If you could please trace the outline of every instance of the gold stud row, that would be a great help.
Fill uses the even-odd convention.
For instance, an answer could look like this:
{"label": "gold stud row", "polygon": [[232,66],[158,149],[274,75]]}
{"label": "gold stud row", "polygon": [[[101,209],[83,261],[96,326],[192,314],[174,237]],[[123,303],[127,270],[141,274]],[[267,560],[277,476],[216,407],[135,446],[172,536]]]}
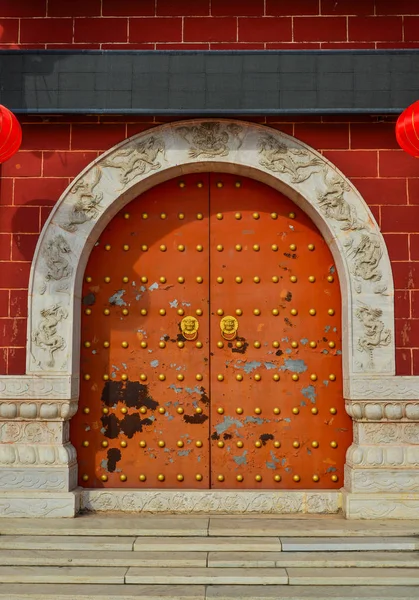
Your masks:
{"label": "gold stud row", "polygon": [[[275,407],[271,410],[275,415],[279,415],[281,413],[281,409],[279,407]],[[335,415],[337,414],[337,410],[334,406],[329,409],[330,414]],[[108,407],[102,407],[102,414],[109,414],[110,411]],[[179,414],[184,414],[184,407],[177,407],[176,412]],[[254,414],[262,414],[262,409],[257,406],[254,410]],[[142,414],[146,414],[148,409],[145,407],[140,407],[139,412]],[[158,412],[161,414],[165,414],[167,410],[163,407],[159,407]],[[84,414],[90,414],[90,407],[86,407],[82,410]],[[318,411],[317,407],[312,407],[311,410],[312,414],[317,415]],[[128,411],[127,407],[123,407],[119,410],[125,415]],[[220,414],[224,414],[224,410],[221,406],[216,410]],[[291,411],[295,414],[299,414],[299,410],[297,406]],[[237,414],[243,414],[243,409],[239,407],[236,410]],[[201,414],[203,411],[199,406],[195,411],[197,414]],[[240,442],[241,446],[240,446],[238,441],[238,446],[241,447],[244,445]],[[199,443],[201,446],[202,444],[200,441]],[[198,441],[196,445],[198,445]]]}
{"label": "gold stud row", "polygon": [[[276,244],[271,244],[271,250],[275,252],[279,250],[279,246]],[[179,244],[176,250],[183,252],[186,248],[183,244]],[[140,249],[144,252],[147,252],[149,248],[146,244],[142,244]],[[259,251],[261,248],[259,244],[254,244],[251,248],[255,251]],[[129,251],[131,247],[127,244],[123,244],[121,248],[125,251]],[[240,243],[234,246],[236,251],[242,251],[243,247]],[[160,251],[166,252],[167,247],[164,243],[159,246]],[[297,250],[296,244],[290,244],[289,248],[292,252]],[[197,251],[202,252],[204,248],[200,243],[195,248]],[[103,247],[106,251],[110,251],[113,247],[109,244],[107,244]],[[217,251],[223,251],[224,247],[220,244],[216,246]],[[313,244],[310,244],[306,247],[312,252],[315,248]],[[235,219],[241,219],[241,214],[236,212]],[[177,216],[182,220],[186,216],[182,213]],[[328,276],[327,280],[333,283],[333,276]],[[224,219],[221,213],[216,216],[220,220]],[[203,217],[200,213],[197,217]],[[161,218],[167,218],[162,216],[161,216]]]}
{"label": "gold stud row", "polygon": [[[243,283],[243,277],[237,275],[234,279],[235,282],[239,284]],[[201,276],[197,276],[195,279],[196,283],[202,284],[205,279]],[[280,279],[279,276],[272,276],[270,280],[274,283],[278,283]],[[180,276],[177,278],[177,282],[182,284],[185,283],[185,277]],[[253,283],[260,283],[261,279],[259,276],[253,276]],[[167,282],[166,277],[162,276],[159,278],[159,282],[163,284]],[[148,277],[142,275],[141,280],[142,283],[148,283]],[[297,276],[291,276],[290,279],[291,283],[297,283]],[[86,276],[84,280],[88,283],[92,282],[92,276]],[[105,283],[110,283],[111,279],[109,276],[105,276],[103,279]],[[128,283],[130,279],[126,276],[122,276],[122,280],[124,283]],[[225,279],[220,276],[216,279],[218,283],[223,283]],[[91,314],[91,310],[86,308],[85,313],[87,314]],[[333,277],[330,276],[326,279],[329,281],[333,281]],[[310,278],[315,276],[311,276],[308,278],[310,282]],[[314,277],[313,281],[316,279]]]}
{"label": "gold stud row", "polygon": [[[156,479],[160,482],[165,482],[165,474],[158,474]],[[138,477],[139,481],[144,482],[148,479],[145,474],[140,474]],[[262,475],[258,474],[253,477],[256,482],[261,482],[263,479]],[[108,482],[108,475],[102,474],[99,479],[103,482]],[[203,475],[201,474],[195,474],[195,481],[203,481]],[[277,474],[272,477],[275,482],[281,482],[281,475]],[[216,477],[218,482],[224,482],[225,479],[224,475],[220,474]],[[311,477],[313,482],[319,482],[320,479],[319,475],[315,474]],[[121,482],[126,482],[128,478],[125,474],[121,474],[119,478]],[[244,482],[244,476],[240,474],[236,476],[236,481],[240,482]],[[301,477],[297,474],[293,476],[293,481],[297,483],[301,481]],[[176,479],[180,482],[184,481],[184,474],[177,474]],[[333,475],[329,478],[336,483],[339,479],[337,475]],[[85,482],[89,481],[89,476],[85,473],[81,478]]]}
{"label": "gold stud row", "polygon": [[[261,342],[257,340],[253,342],[253,347],[257,349],[261,348],[262,344]],[[242,348],[245,344],[240,341],[235,341],[235,348]],[[148,348],[148,343],[144,340],[140,342],[140,347],[144,349]],[[161,340],[157,346],[162,349],[166,348],[167,343]],[[280,342],[275,340],[271,343],[273,348],[280,348]],[[292,341],[290,345],[294,349],[299,348],[299,343],[296,341]],[[89,341],[85,341],[83,344],[86,349],[90,348],[93,344]],[[218,348],[222,349],[225,345],[224,342],[220,340],[216,344]],[[178,340],[177,345],[180,349],[185,347],[185,342]],[[109,341],[103,341],[103,348],[110,348],[111,345]],[[311,341],[308,345],[313,349],[317,347],[317,342]],[[328,344],[329,348],[333,349],[336,345],[334,341],[329,341]],[[203,344],[200,340],[194,345],[198,348],[202,348]],[[129,347],[128,342],[121,342],[121,346],[125,348]]]}
{"label": "gold stud row", "polygon": [[[145,284],[148,283],[149,280],[147,276],[141,276],[140,281]],[[235,283],[242,283],[244,279],[240,276],[235,276]],[[253,283],[260,283],[261,279],[259,276],[253,276]],[[167,281],[166,277],[162,276],[158,278],[160,283],[165,284]],[[295,283],[299,280],[294,275],[289,278],[291,283]],[[223,283],[225,279],[221,276],[217,276],[216,281],[219,283]],[[110,283],[112,277],[106,276],[102,279],[106,283]],[[308,279],[309,282],[314,283],[317,279],[313,276],[309,276]],[[123,283],[128,283],[130,279],[126,276],[123,276],[122,279]],[[185,279],[182,277],[178,277],[178,283],[184,283]],[[202,277],[198,276],[195,280],[199,283],[202,283]],[[93,279],[90,277],[86,277],[86,281],[90,283]],[[181,251],[184,251],[184,246],[180,246],[178,249]],[[277,283],[276,279],[272,278],[273,283]],[[334,314],[334,310],[332,313],[328,314]],[[200,251],[202,251],[202,245]]]}
{"label": "gold stud row", "polygon": [[[263,375],[258,373],[250,375],[249,379],[253,379],[255,381],[261,381]],[[144,382],[148,380],[148,376],[143,373],[139,375],[139,379]],[[291,377],[292,381],[299,381],[299,373],[293,373]],[[336,374],[328,374],[328,380],[332,382],[336,380]],[[166,381],[166,374],[162,373],[157,376],[160,381]],[[240,372],[234,377],[238,381],[243,381],[244,377]],[[280,375],[276,373],[271,376],[274,381],[280,381]],[[203,375],[198,373],[194,376],[197,381],[202,381]],[[224,381],[224,374],[217,374],[217,379],[219,382]],[[87,373],[82,376],[85,381],[89,381],[92,376]],[[121,375],[121,381],[127,381],[129,376],[125,373]],[[180,373],[175,377],[179,381],[183,381],[185,377]],[[310,377],[311,381],[316,381],[318,378],[316,374],[311,374]],[[110,379],[109,374],[103,374],[102,379],[106,381]]]}
{"label": "gold stud row", "polygon": [[[160,482],[165,482],[165,474],[158,474],[156,479]],[[120,474],[119,478],[121,482],[126,482],[128,478],[125,474]],[[103,482],[108,482],[108,475],[102,474],[99,479]],[[139,480],[143,482],[147,480],[147,476],[144,474],[140,474],[138,477]],[[176,477],[179,482],[184,481],[184,475],[179,473]],[[198,481],[202,481],[204,476],[200,474],[196,474],[194,478]],[[89,476],[85,473],[82,477],[82,481],[89,481]]]}
{"label": "gold stud row", "polygon": [[[186,182],[182,181],[181,180],[178,184],[178,186],[182,189],[186,187]],[[240,188],[242,184],[240,180],[237,180],[234,185],[236,188]],[[219,181],[215,184],[218,188],[222,188],[224,186],[223,182]],[[195,185],[199,188],[205,187],[204,186],[204,184],[202,182],[199,182]]]}

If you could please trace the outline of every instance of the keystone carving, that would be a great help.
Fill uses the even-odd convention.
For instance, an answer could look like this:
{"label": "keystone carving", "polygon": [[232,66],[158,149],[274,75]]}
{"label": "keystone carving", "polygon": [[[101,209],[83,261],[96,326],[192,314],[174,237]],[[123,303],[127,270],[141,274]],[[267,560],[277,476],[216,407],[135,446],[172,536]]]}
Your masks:
{"label": "keystone carving", "polygon": [[39,324],[38,328],[32,333],[32,340],[35,345],[47,351],[49,355],[47,366],[51,368],[55,366],[55,353],[64,349],[66,345],[64,338],[57,333],[58,325],[62,320],[68,318],[68,311],[58,304],[57,304],[47,309],[41,310],[41,315],[42,319]]}
{"label": "keystone carving", "polygon": [[104,158],[101,163],[101,167],[108,167],[120,170],[119,175],[120,182],[125,186],[129,184],[135,178],[148,172],[157,170],[161,167],[161,163],[156,160],[161,152],[164,156],[165,150],[165,144],[163,140],[155,136],[151,136],[146,139],[135,143],[135,144],[117,151],[108,158]]}
{"label": "keystone carving", "polygon": [[236,139],[238,143],[238,149],[242,143],[242,136],[243,128],[237,124],[233,123],[227,125],[216,122],[207,122],[199,125],[188,127],[178,127],[176,131],[190,144],[189,155],[193,159],[202,158],[210,158],[218,156],[227,156],[230,150],[229,145],[231,139]]}
{"label": "keystone carving", "polygon": [[93,177],[91,182],[89,174],[75,183],[69,192],[77,197],[72,207],[69,219],[66,223],[59,225],[65,230],[71,232],[75,232],[79,225],[98,217],[99,213],[99,205],[103,197],[103,192],[94,192],[95,187],[97,186],[102,176],[102,172],[100,168],[96,166],[93,170]]}

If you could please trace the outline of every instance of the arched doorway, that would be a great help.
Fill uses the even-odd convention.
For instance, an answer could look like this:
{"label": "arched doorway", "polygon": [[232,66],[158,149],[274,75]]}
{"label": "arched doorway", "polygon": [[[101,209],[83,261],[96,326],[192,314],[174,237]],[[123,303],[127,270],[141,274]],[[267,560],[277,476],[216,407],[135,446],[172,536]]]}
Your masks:
{"label": "arched doorway", "polygon": [[82,295],[81,392],[78,412],[71,422],[71,440],[78,452],[79,484],[86,487],[132,488],[231,489],[330,489],[342,487],[345,453],[352,440],[352,422],[344,410],[341,349],[341,301],[339,283],[330,249],[309,217],[280,192],[255,180],[224,173],[198,173],[172,179],[145,192],[122,209],[105,228],[92,251],[86,267]]}

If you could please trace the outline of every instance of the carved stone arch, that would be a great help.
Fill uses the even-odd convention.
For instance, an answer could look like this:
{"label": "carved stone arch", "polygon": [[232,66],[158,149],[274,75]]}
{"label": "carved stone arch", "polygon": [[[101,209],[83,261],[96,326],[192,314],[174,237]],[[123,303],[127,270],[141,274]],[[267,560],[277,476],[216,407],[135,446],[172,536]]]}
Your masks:
{"label": "carved stone arch", "polygon": [[[42,231],[31,268],[26,376],[0,376],[0,516],[74,516],[80,507],[97,511],[112,510],[135,512],[172,512],[195,513],[244,513],[337,512],[341,506],[347,518],[416,518],[419,505],[419,377],[394,376],[394,305],[391,267],[386,247],[376,223],[361,195],[339,170],[316,151],[292,137],[267,127],[241,121],[201,119],[172,123],[152,129],[118,144],[89,165],[63,193]],[[77,488],[77,456],[69,440],[69,421],[77,410],[78,394],[81,285],[90,250],[109,221],[127,203],[156,184],[182,174],[209,171],[227,172],[254,178],[284,193],[309,215],[320,230],[334,255],[342,291],[344,397],[347,411],[353,420],[354,442],[346,454],[344,487],[340,490],[253,491],[195,490],[90,490]]]}
{"label": "carved stone arch", "polygon": [[392,270],[385,243],[373,216],[359,192],[337,168],[316,151],[298,140],[279,131],[256,124],[230,120],[199,119],[167,124],[139,134],[117,145],[96,159],[74,180],[61,196],[41,234],[33,261],[30,280],[27,363],[27,375],[70,375],[77,379],[79,367],[79,338],[80,290],[85,266],[92,247],[106,225],[121,208],[137,196],[153,186],[181,174],[213,171],[234,173],[253,178],[281,191],[310,216],[322,233],[334,256],[342,290],[343,369],[346,389],[350,388],[352,380],[367,375],[394,376],[394,308]]}

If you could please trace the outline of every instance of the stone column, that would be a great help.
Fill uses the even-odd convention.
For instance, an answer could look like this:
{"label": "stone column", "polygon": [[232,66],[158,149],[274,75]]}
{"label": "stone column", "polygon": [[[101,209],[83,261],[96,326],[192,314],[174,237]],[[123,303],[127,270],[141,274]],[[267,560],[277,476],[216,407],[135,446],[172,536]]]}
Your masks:
{"label": "stone column", "polygon": [[77,476],[77,464],[76,451],[69,441],[69,421],[76,411],[77,406],[75,390],[69,377],[38,377],[22,376],[21,378],[11,377],[0,377],[0,517],[73,517],[78,509]]}
{"label": "stone column", "polygon": [[[393,398],[377,400],[346,401],[346,410],[354,420],[354,440],[347,453],[345,469],[345,482],[343,491],[343,512],[348,519],[417,519],[419,512],[419,400],[408,400],[409,395],[419,396],[418,378],[393,377],[388,390]],[[404,386],[405,380],[410,380],[408,386]],[[381,389],[375,389],[378,396]]]}

